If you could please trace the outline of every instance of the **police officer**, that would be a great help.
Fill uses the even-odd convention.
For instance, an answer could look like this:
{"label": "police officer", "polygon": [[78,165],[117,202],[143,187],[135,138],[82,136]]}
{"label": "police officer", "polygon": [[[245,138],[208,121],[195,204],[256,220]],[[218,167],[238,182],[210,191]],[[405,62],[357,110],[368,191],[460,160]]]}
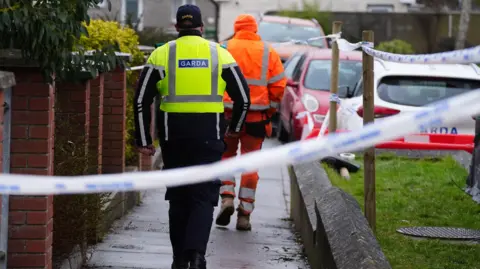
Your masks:
{"label": "police officer", "polygon": [[[150,133],[151,105],[158,92],[161,97],[160,112],[157,119],[158,131],[165,169],[176,168],[210,163],[220,161],[225,148],[224,135],[233,137],[237,136],[243,125],[250,103],[248,84],[230,53],[218,44],[202,38],[203,26],[200,9],[194,5],[184,5],[178,8],[176,29],[179,33],[178,38],[156,49],[150,56],[140,77],[134,101],[135,125],[135,135],[139,151],[144,154],[153,155],[155,151]],[[213,219],[214,208],[218,203],[220,180],[212,180],[211,182],[167,188],[166,199],[170,203],[169,214],[170,237],[174,258],[172,268],[181,269],[206,269],[205,254]],[[225,89],[234,102],[232,119],[228,127],[225,122],[223,99]]]}

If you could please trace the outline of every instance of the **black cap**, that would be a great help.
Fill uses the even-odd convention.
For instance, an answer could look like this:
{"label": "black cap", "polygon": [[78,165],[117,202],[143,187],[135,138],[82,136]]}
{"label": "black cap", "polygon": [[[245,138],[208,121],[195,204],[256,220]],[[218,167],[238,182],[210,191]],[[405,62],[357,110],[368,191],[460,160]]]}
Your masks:
{"label": "black cap", "polygon": [[177,27],[182,29],[195,28],[203,26],[202,15],[201,17],[201,12],[198,6],[194,5],[187,4],[179,7],[177,11],[176,18]]}

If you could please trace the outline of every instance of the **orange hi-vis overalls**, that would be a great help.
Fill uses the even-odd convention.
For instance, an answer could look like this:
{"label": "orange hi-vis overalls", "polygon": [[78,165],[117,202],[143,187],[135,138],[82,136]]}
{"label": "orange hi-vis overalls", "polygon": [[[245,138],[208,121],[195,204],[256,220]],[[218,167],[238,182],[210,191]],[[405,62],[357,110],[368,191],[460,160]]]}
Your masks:
{"label": "orange hi-vis overalls", "polygon": [[[225,44],[228,50],[237,62],[249,85],[251,104],[250,109],[246,116],[245,124],[239,137],[226,137],[225,141],[228,148],[221,159],[236,157],[239,141],[241,154],[243,154],[261,149],[265,137],[271,136],[272,128],[270,118],[275,112],[282,100],[286,83],[283,66],[279,55],[265,42],[261,41],[260,36],[256,34],[257,25],[253,16],[240,16],[235,23],[235,36]],[[255,194],[259,177],[257,172],[242,174],[239,192],[239,208],[243,214],[250,215],[254,208]],[[222,178],[221,196],[228,195],[235,197],[235,178]],[[224,96],[225,114],[227,122],[231,114],[232,101],[226,92]]]}

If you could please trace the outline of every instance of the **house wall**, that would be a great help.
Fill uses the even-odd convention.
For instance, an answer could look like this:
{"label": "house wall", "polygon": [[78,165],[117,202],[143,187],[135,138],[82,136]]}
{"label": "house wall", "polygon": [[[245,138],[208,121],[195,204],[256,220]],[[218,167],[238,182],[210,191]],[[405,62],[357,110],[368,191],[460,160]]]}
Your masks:
{"label": "house wall", "polygon": [[[174,31],[175,16],[176,10],[173,10],[173,0],[158,0],[154,1],[150,0],[143,0],[143,24],[143,28],[162,28],[166,30]],[[121,14],[122,0],[111,0],[111,8],[110,12],[106,7],[100,7],[89,10],[89,15],[94,19],[107,19],[121,21]],[[215,27],[215,5],[209,0],[196,0],[195,3],[201,9],[204,22],[207,27]],[[179,1],[184,2],[181,0],[176,0]]]}

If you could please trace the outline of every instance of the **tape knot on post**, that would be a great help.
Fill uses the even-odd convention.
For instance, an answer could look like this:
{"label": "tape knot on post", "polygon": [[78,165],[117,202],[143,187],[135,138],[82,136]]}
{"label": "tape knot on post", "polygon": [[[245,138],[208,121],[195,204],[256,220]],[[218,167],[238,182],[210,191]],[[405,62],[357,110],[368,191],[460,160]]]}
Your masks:
{"label": "tape knot on post", "polygon": [[335,94],[331,93],[329,98],[330,102],[334,102],[338,104],[342,103],[341,102],[341,100],[337,94]]}
{"label": "tape knot on post", "polygon": [[370,48],[374,48],[374,43],[372,42],[363,41],[359,43],[362,45],[360,46]]}
{"label": "tape knot on post", "polygon": [[329,38],[333,41],[331,42],[335,42],[340,39],[341,39],[341,36],[342,32],[338,32],[338,33],[331,34],[326,36],[326,38]]}

